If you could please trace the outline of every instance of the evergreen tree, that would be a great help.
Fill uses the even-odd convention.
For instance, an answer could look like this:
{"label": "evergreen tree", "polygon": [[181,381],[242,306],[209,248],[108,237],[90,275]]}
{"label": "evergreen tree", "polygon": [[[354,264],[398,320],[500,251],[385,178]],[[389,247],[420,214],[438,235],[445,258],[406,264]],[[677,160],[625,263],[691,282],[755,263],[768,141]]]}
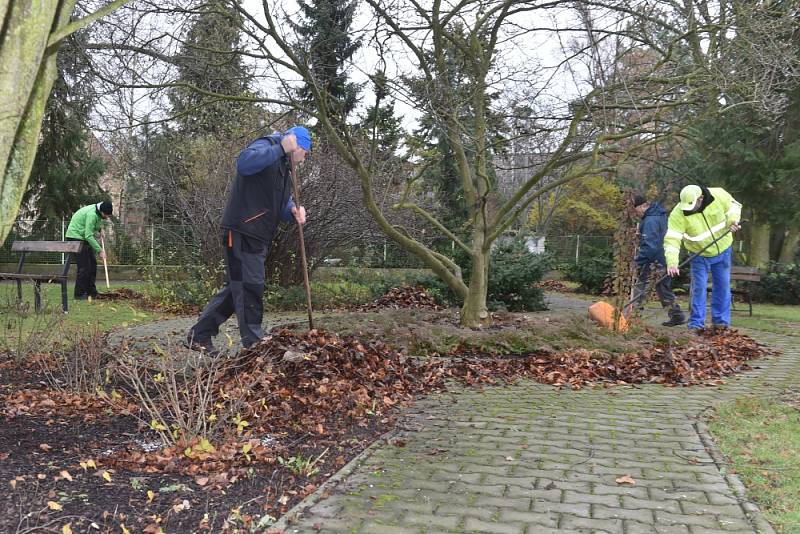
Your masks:
{"label": "evergreen tree", "polygon": [[[301,41],[296,44],[310,68],[314,84],[322,94],[330,113],[342,127],[357,103],[359,90],[358,84],[349,82],[345,62],[349,60],[360,46],[360,42],[351,40],[350,31],[357,4],[355,0],[344,1],[328,0],[300,0],[299,4],[304,18],[302,22],[293,25]],[[308,103],[314,99],[308,82],[300,91],[300,98]]]}
{"label": "evergreen tree", "polygon": [[[179,133],[189,135],[212,135],[219,134],[248,120],[255,108],[251,103],[223,98],[227,96],[239,97],[248,95],[252,75],[244,64],[240,54],[242,21],[239,12],[227,0],[211,0],[203,6],[199,15],[190,28],[180,51],[175,59],[178,65],[178,82],[185,85],[174,88],[169,94]],[[201,91],[206,91],[220,96],[207,95]]]}
{"label": "evergreen tree", "polygon": [[58,73],[45,109],[39,145],[28,185],[23,197],[21,214],[23,218],[36,217],[35,229],[41,231],[60,225],[60,219],[68,217],[77,209],[87,204],[101,200],[98,182],[105,169],[105,163],[91,152],[87,124],[89,114],[95,101],[90,62],[81,46],[87,39],[84,31],[66,38],[57,57]]}

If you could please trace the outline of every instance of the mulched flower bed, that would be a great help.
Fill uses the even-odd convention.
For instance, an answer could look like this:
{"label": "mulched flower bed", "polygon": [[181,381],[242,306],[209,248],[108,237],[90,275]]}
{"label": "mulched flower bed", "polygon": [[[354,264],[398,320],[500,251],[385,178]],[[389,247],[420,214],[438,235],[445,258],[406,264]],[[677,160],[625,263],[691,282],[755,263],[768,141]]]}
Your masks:
{"label": "mulched flower bed", "polygon": [[[138,531],[150,532],[231,531],[238,528],[266,531],[271,518],[279,517],[394,424],[398,406],[407,405],[420,396],[447,388],[451,384],[482,385],[528,378],[565,388],[641,383],[672,385],[719,384],[725,377],[750,368],[747,361],[767,355],[765,348],[735,331],[702,335],[681,346],[648,346],[635,353],[612,357],[599,351],[575,350],[500,357],[455,350],[448,356],[425,360],[409,357],[379,341],[368,341],[318,330],[299,334],[281,329],[241,354],[219,373],[215,394],[238,400],[240,425],[236,434],[207,445],[195,440],[164,449],[138,419],[123,412],[55,393],[49,398],[34,374],[28,383],[5,387],[3,421],[0,437],[0,476],[10,484],[0,504],[0,531],[39,527],[60,531],[68,522],[73,533],[94,530],[103,532]],[[25,376],[0,366],[0,382]],[[128,410],[128,401],[115,399]],[[81,411],[95,414],[87,419]]]}

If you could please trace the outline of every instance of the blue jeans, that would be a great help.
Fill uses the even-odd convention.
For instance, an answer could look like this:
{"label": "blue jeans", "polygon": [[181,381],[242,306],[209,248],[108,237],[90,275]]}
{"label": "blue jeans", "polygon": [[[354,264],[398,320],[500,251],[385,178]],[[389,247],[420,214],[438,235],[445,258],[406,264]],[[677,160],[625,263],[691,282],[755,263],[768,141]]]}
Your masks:
{"label": "blue jeans", "polygon": [[730,286],[730,274],[732,262],[732,246],[719,255],[711,257],[698,256],[690,262],[691,270],[691,313],[688,325],[689,328],[703,328],[705,324],[706,310],[706,299],[709,270],[712,278],[711,312],[713,325],[730,326],[731,295]]}

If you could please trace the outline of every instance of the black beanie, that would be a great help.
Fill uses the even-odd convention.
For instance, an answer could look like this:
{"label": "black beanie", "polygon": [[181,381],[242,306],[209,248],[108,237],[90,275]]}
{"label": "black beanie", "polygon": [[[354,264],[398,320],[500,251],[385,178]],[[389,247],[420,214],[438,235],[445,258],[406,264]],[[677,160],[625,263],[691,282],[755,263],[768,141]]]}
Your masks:
{"label": "black beanie", "polygon": [[633,195],[633,207],[637,207],[647,202],[646,197],[640,193],[638,193]]}
{"label": "black beanie", "polygon": [[109,201],[104,201],[98,205],[98,211],[105,214],[110,216],[112,214],[113,210],[112,203]]}

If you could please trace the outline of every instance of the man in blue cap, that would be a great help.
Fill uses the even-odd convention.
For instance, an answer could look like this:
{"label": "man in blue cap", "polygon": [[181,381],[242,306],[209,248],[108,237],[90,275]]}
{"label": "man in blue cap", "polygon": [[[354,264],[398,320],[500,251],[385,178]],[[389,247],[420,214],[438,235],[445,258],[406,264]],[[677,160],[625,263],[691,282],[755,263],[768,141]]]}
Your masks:
{"label": "man in blue cap", "polygon": [[305,224],[306,216],[304,207],[296,206],[291,196],[292,187],[291,166],[302,163],[311,147],[311,136],[304,126],[294,126],[282,135],[276,134],[256,139],[239,154],[236,164],[237,171],[221,222],[227,280],[226,286],[206,305],[197,322],[187,333],[187,347],[213,355],[219,354],[212,344],[212,337],[218,335],[220,325],[235,313],[237,318],[243,346],[248,347],[262,338],[263,294],[265,279],[265,259],[280,220],[294,220],[299,224]]}

